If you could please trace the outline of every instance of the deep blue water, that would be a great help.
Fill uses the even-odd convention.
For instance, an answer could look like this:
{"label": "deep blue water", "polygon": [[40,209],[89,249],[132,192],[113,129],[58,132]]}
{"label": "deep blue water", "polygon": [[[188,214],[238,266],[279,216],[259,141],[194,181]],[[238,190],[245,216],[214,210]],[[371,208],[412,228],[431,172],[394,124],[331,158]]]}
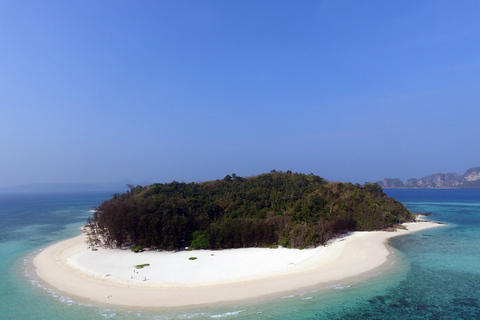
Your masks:
{"label": "deep blue water", "polygon": [[338,283],[331,286],[312,288],[290,295],[260,301],[236,303],[213,307],[155,310],[129,310],[81,304],[39,285],[32,274],[31,261],[36,251],[56,241],[77,235],[80,227],[91,214],[91,210],[110,197],[111,192],[92,193],[36,194],[0,194],[0,319],[243,319],[480,319],[480,190],[406,190],[386,190],[387,194],[394,197],[415,212],[431,212],[430,219],[449,223],[447,227],[432,229],[403,237],[393,238],[389,244],[395,248],[389,267],[381,271],[377,271],[355,282]]}

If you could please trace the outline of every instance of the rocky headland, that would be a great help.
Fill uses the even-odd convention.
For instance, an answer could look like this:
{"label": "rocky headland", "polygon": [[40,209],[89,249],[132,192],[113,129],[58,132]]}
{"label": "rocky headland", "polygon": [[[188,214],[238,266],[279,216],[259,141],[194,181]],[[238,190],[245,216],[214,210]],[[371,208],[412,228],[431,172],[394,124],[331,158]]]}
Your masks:
{"label": "rocky headland", "polygon": [[402,180],[396,178],[387,178],[377,182],[380,185],[384,188],[460,188],[480,188],[480,167],[469,168],[463,175],[455,173],[438,173],[426,176],[419,179],[414,178],[408,179],[405,184]]}

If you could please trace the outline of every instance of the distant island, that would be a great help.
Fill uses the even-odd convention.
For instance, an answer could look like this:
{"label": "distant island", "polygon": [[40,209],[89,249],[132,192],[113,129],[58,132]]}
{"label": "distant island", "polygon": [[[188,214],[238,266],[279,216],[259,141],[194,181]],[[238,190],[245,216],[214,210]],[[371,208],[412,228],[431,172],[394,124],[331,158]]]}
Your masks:
{"label": "distant island", "polygon": [[480,167],[469,168],[463,175],[461,175],[454,173],[438,173],[426,176],[420,179],[413,178],[408,180],[405,185],[402,180],[396,178],[386,178],[376,183],[385,188],[480,188]]}
{"label": "distant island", "polygon": [[269,173],[246,178],[232,174],[218,180],[200,183],[173,182],[164,184],[158,183],[147,186],[130,186],[130,190],[123,194],[117,194],[101,204],[87,221],[84,229],[91,247],[130,248],[135,251],[140,251],[144,248],[154,249],[177,250],[187,247],[194,249],[209,249],[281,246],[295,248],[304,248],[325,244],[329,239],[349,231],[367,231],[394,228],[405,222],[414,220],[414,215],[399,202],[387,196],[380,185],[376,183],[355,184],[349,183],[329,182],[319,176],[273,170]]}

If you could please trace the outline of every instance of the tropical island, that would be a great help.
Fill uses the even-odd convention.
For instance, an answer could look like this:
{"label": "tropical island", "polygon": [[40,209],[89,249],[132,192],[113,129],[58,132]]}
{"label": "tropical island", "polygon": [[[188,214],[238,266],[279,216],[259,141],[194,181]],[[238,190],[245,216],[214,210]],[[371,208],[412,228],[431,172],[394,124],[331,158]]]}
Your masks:
{"label": "tropical island", "polygon": [[193,249],[213,249],[281,246],[291,248],[316,247],[341,234],[351,231],[363,231],[382,230],[395,227],[402,223],[414,220],[414,216],[400,203],[383,193],[382,187],[375,183],[356,184],[326,181],[317,175],[274,171],[245,179],[232,173],[220,180],[198,183],[175,182],[133,187],[125,194],[115,194],[113,198],[102,203],[88,220],[85,230],[92,247],[100,246],[121,248],[126,246],[140,252],[143,248],[170,250],[180,250],[186,247]]}
{"label": "tropical island", "polygon": [[339,284],[365,281],[396,265],[397,254],[386,243],[390,238],[443,225],[432,221],[420,221],[400,203],[386,195],[378,184],[370,183],[363,185],[328,181],[316,175],[274,171],[245,179],[233,174],[218,180],[200,183],[183,183],[176,182],[146,186],[130,186],[129,192],[114,195],[111,199],[100,204],[83,228],[84,234],[54,244],[41,251],[33,261],[39,281],[55,291],[87,303],[128,307],[175,307],[191,305],[225,303],[241,300],[250,300],[333,287]]}

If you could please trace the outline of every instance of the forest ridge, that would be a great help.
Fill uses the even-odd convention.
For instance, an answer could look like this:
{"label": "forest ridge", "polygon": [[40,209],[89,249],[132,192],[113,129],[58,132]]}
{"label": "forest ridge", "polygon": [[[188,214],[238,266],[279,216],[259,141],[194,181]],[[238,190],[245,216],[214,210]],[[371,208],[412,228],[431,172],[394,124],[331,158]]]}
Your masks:
{"label": "forest ridge", "polygon": [[414,219],[413,215],[399,202],[384,193],[381,186],[375,183],[356,184],[326,181],[318,175],[273,171],[246,179],[233,174],[218,180],[200,183],[175,182],[132,187],[125,194],[117,194],[101,204],[87,221],[85,228],[92,246],[121,247],[130,246],[139,250],[144,247],[171,250],[176,250],[188,247],[195,249],[208,249],[280,246],[302,248],[325,244],[327,240],[348,231],[364,231],[385,229]]}

